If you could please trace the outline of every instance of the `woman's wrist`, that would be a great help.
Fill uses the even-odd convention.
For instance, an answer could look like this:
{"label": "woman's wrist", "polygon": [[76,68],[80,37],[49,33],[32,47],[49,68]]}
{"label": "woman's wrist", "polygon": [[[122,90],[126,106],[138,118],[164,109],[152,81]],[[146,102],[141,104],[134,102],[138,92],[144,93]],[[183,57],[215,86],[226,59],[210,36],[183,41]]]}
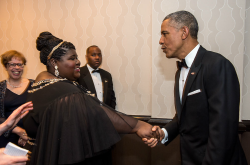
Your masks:
{"label": "woman's wrist", "polygon": [[21,133],[23,129],[21,127],[17,126],[16,126],[12,129],[12,133],[14,133],[18,135],[20,134],[20,131]]}
{"label": "woman's wrist", "polygon": [[3,122],[0,126],[0,135],[1,135],[6,131],[8,130],[7,125],[4,123]]}

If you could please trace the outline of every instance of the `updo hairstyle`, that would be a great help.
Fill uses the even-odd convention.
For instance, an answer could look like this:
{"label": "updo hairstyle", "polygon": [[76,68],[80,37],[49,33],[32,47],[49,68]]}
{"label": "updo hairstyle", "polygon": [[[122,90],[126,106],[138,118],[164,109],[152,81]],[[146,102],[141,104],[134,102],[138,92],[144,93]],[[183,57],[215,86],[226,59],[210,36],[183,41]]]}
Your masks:
{"label": "updo hairstyle", "polygon": [[[36,47],[40,52],[40,61],[45,65],[48,67],[48,56],[54,47],[56,46],[64,40],[58,38],[54,36],[49,32],[41,32],[39,36],[36,41]],[[62,56],[63,56],[66,54],[67,50],[71,49],[75,49],[75,47],[72,43],[64,41],[63,44],[58,47],[52,54],[51,58],[53,58],[57,60],[60,60]]]}
{"label": "updo hairstyle", "polygon": [[6,69],[7,67],[8,62],[12,60],[12,58],[18,58],[22,61],[25,66],[26,64],[26,59],[23,54],[15,50],[11,50],[7,51],[1,55],[1,62]]}

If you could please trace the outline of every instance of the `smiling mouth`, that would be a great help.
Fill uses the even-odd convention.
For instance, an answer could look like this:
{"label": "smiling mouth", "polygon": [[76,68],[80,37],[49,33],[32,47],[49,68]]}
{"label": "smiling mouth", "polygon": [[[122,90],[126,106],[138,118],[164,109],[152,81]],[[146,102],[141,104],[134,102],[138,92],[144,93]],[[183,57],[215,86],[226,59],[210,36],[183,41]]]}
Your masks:
{"label": "smiling mouth", "polygon": [[78,67],[74,69],[78,72],[80,72],[80,68]]}
{"label": "smiling mouth", "polygon": [[15,75],[19,75],[20,73],[20,71],[13,71],[12,73]]}

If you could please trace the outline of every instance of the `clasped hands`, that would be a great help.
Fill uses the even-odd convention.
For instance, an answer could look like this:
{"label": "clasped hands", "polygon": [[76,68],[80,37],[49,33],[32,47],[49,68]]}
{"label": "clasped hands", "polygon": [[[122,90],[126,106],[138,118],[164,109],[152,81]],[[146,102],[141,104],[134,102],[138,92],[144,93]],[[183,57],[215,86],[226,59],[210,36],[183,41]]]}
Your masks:
{"label": "clasped hands", "polygon": [[150,148],[154,147],[164,139],[165,135],[164,131],[158,126],[153,126],[151,130],[152,130],[153,137],[149,138],[142,138],[142,139],[144,142],[146,144],[150,147],[152,147]]}
{"label": "clasped hands", "polygon": [[165,135],[164,131],[158,126],[153,126],[147,123],[143,122],[141,122],[140,126],[136,133],[137,133],[137,134],[141,139],[142,137],[142,141],[150,147],[155,147],[158,143],[162,141],[163,138],[164,140]]}

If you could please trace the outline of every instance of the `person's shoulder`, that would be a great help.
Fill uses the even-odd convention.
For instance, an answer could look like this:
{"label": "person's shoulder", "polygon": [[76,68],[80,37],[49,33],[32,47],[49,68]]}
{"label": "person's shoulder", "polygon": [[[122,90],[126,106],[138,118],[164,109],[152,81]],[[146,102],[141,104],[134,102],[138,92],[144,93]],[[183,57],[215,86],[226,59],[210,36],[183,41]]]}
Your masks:
{"label": "person's shoulder", "polygon": [[87,65],[83,65],[85,66],[80,67],[81,72],[82,70],[86,70],[87,69]]}
{"label": "person's shoulder", "polygon": [[3,88],[6,88],[6,80],[2,80],[0,83],[0,90],[3,90]]}
{"label": "person's shoulder", "polygon": [[33,89],[29,90],[32,91],[29,93],[34,93],[36,95],[40,95],[42,94],[44,96],[53,94],[54,95],[59,95],[59,96],[64,94],[68,94],[78,92],[80,92],[79,88],[71,82],[67,80],[60,80],[52,79],[50,80],[45,80],[43,83],[42,81],[34,83],[33,85]]}
{"label": "person's shoulder", "polygon": [[6,80],[2,80],[1,82],[0,80],[0,85],[6,84]]}
{"label": "person's shoulder", "polygon": [[206,53],[204,57],[204,60],[202,60],[206,63],[211,64],[215,64],[213,65],[217,64],[226,63],[230,63],[231,65],[231,62],[224,56],[219,53],[211,51],[206,51]]}
{"label": "person's shoulder", "polygon": [[76,82],[72,82],[68,80],[63,80],[65,81],[59,81],[54,84],[58,90],[62,90],[64,92],[77,92],[81,90],[76,86],[78,85],[74,84]]}
{"label": "person's shoulder", "polygon": [[100,69],[100,73],[103,73],[111,76],[110,72],[107,71],[101,68],[98,69]]}
{"label": "person's shoulder", "polygon": [[211,51],[207,51],[204,56],[203,58],[203,62],[202,62],[204,67],[208,68],[207,69],[212,71],[213,70],[222,70],[223,67],[225,71],[226,70],[230,69],[235,70],[233,65],[230,60],[229,60],[225,57],[219,53]]}
{"label": "person's shoulder", "polygon": [[87,67],[87,65],[83,65],[85,66],[80,67],[80,75],[81,77],[84,76],[89,73],[89,71]]}

